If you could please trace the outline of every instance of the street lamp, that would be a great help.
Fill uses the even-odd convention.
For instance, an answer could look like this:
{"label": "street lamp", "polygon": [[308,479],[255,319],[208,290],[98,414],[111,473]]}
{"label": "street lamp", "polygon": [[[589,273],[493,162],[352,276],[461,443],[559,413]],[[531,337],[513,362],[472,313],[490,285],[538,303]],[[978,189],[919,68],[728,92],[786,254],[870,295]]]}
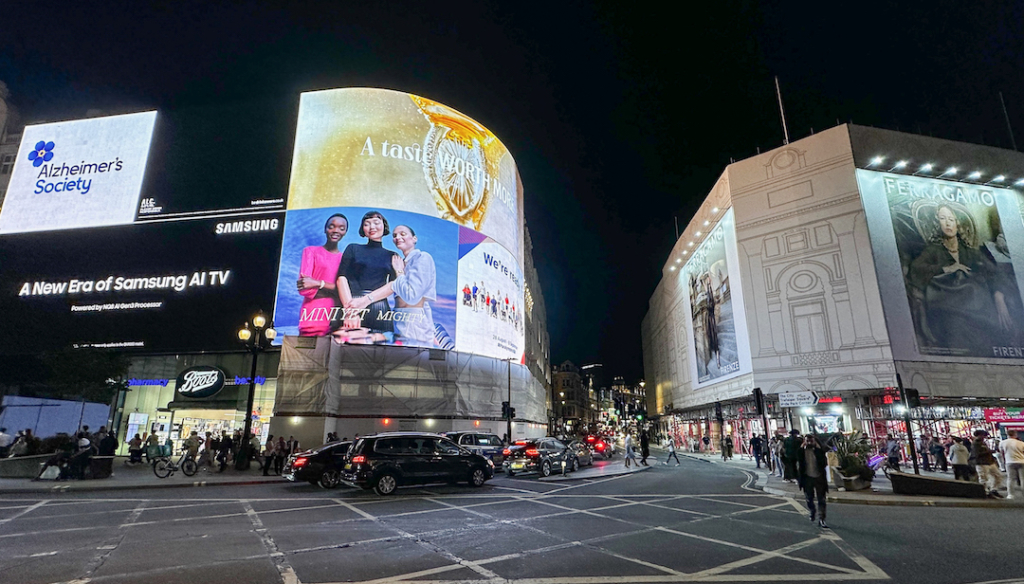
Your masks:
{"label": "street lamp", "polygon": [[258,356],[276,336],[276,330],[271,327],[267,326],[267,320],[261,312],[251,319],[252,329],[249,322],[236,332],[238,338],[252,355],[252,362],[248,393],[242,442],[239,446],[235,467],[238,470],[247,470],[250,466],[251,453],[250,446],[252,423],[252,411],[254,403],[254,398]]}

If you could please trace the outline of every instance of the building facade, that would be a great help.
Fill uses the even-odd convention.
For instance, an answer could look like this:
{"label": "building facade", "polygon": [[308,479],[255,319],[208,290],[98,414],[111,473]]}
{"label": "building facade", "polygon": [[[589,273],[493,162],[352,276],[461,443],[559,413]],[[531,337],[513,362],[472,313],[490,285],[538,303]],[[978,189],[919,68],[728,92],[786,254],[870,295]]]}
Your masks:
{"label": "building facade", "polygon": [[[753,406],[752,391],[757,386],[768,395],[768,433],[793,426],[804,431],[865,431],[878,440],[890,432],[905,433],[897,385],[919,390],[924,405],[911,411],[914,433],[961,433],[991,422],[1024,398],[1024,370],[1017,327],[1024,322],[1020,295],[1024,242],[1021,216],[1024,155],[1004,150],[851,125],[843,125],[728,166],[673,247],[641,328],[649,409],[663,416],[681,437],[710,437],[715,445],[724,432],[742,440],[767,430]],[[778,394],[816,393],[818,405],[798,408],[779,408]]]}

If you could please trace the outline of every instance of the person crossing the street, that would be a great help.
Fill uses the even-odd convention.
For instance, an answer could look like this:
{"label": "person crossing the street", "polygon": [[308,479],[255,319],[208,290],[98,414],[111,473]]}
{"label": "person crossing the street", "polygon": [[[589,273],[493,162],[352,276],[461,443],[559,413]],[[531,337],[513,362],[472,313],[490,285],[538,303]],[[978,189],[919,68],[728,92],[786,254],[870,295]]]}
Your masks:
{"label": "person crossing the street", "polygon": [[667,459],[664,463],[665,465],[669,465],[669,460],[674,458],[676,462],[676,466],[680,466],[680,461],[676,453],[675,444],[675,437],[670,434],[666,442],[668,453]]}
{"label": "person crossing the street", "polygon": [[806,504],[810,513],[810,522],[818,521],[818,526],[824,529],[828,528],[826,521],[826,500],[828,488],[826,477],[827,460],[825,451],[820,444],[815,435],[805,435],[803,443],[803,447],[796,461],[798,485],[804,493]]}

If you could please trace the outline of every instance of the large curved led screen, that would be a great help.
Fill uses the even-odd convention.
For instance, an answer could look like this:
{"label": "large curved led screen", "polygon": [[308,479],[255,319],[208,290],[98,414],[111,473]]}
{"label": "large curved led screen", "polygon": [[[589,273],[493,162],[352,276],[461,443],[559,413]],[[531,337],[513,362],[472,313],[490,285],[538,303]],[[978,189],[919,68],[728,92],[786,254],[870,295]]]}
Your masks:
{"label": "large curved led screen", "polygon": [[453,109],[419,96],[381,89],[351,88],[306,93],[301,96],[275,309],[275,327],[285,335],[330,336],[338,343],[396,345],[455,350],[521,362],[524,352],[522,241],[522,193],[515,162],[503,144],[485,127]]}

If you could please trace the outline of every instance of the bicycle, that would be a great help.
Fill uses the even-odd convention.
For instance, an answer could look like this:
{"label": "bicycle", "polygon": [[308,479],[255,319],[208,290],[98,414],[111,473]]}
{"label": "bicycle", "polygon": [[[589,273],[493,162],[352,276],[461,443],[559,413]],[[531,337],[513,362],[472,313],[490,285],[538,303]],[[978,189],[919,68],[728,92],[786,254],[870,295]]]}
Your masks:
{"label": "bicycle", "polygon": [[182,451],[181,455],[176,462],[172,462],[170,457],[162,456],[156,459],[153,466],[154,473],[159,478],[166,478],[174,474],[175,471],[180,470],[187,476],[194,476],[198,470],[198,465],[194,458],[189,455],[187,451]]}

